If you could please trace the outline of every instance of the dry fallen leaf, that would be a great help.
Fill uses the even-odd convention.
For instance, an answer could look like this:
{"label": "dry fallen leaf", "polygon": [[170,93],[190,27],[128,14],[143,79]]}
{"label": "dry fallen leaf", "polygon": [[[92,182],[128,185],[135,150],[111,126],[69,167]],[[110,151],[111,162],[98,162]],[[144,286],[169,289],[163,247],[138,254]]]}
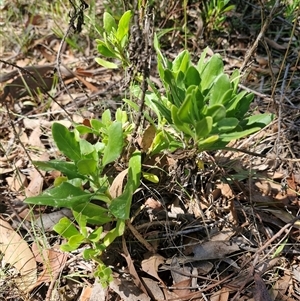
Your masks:
{"label": "dry fallen leaf", "polygon": [[261,277],[258,273],[254,273],[255,290],[254,295],[254,300],[257,301],[273,301],[262,278]]}
{"label": "dry fallen leaf", "polygon": [[20,275],[15,280],[18,286],[21,291],[28,292],[30,287],[36,282],[37,278],[37,267],[35,258],[28,245],[26,241],[17,233],[14,230],[9,223],[0,219],[0,252],[4,254],[4,261],[17,269]]}
{"label": "dry fallen leaf", "polygon": [[143,272],[144,271],[158,280],[162,283],[164,282],[160,279],[160,278],[157,273],[159,265],[163,264],[165,262],[165,258],[158,254],[155,254],[143,260],[141,264],[142,268]]}
{"label": "dry fallen leaf", "polygon": [[229,297],[229,289],[225,287],[223,287],[220,291],[216,292],[211,296],[210,301],[227,301]]}
{"label": "dry fallen leaf", "polygon": [[[42,252],[41,258],[42,256],[43,270],[36,281],[28,288],[28,292],[32,290],[36,287],[43,283],[51,282],[53,280],[51,279],[56,279],[57,274],[61,272],[62,268],[63,268],[68,257],[68,255],[67,254],[53,248],[52,249],[44,250],[38,250]],[[39,255],[36,254],[36,258],[39,260],[41,259]]]}
{"label": "dry fallen leaf", "polygon": [[111,198],[115,198],[121,195],[123,190],[123,183],[124,179],[128,172],[128,168],[118,174],[112,183],[109,190],[110,194],[113,197]]}

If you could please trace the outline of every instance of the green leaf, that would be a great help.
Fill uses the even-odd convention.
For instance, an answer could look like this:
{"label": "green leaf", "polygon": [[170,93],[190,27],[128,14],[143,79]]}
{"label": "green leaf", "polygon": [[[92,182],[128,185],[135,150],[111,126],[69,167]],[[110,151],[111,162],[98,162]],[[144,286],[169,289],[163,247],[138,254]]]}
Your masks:
{"label": "green leaf", "polygon": [[105,126],[106,127],[110,126],[112,122],[111,112],[110,109],[105,110],[102,114],[102,117],[101,118],[102,122]]}
{"label": "green leaf", "polygon": [[172,71],[176,73],[177,73],[180,71],[182,71],[184,75],[190,64],[190,55],[188,51],[186,50],[182,51],[184,52],[179,53],[175,59],[174,60],[172,64]]}
{"label": "green leaf", "polygon": [[85,203],[78,204],[73,207],[73,211],[85,215],[89,224],[98,225],[102,225],[107,223],[113,221],[113,217],[109,213],[108,209],[102,207],[96,204],[89,202],[84,204]]}
{"label": "green leaf", "polygon": [[193,85],[199,86],[201,81],[200,74],[199,76],[199,71],[194,67],[196,66],[189,66],[189,67],[186,73],[185,74],[185,78],[184,80],[186,87]]}
{"label": "green leaf", "polygon": [[132,14],[133,13],[129,10],[125,12],[120,19],[119,22],[117,30],[116,37],[119,42],[121,42],[124,37],[128,34],[129,30],[129,25]]}
{"label": "green leaf", "polygon": [[142,174],[143,178],[144,178],[148,181],[156,184],[159,183],[159,179],[157,175],[153,174],[154,173],[143,172]]}
{"label": "green leaf", "polygon": [[211,90],[210,101],[210,105],[221,104],[222,104],[222,100],[225,93],[226,94],[230,89],[231,91],[231,84],[229,79],[227,75],[225,74],[220,74],[222,75],[218,76]]}
{"label": "green leaf", "polygon": [[96,229],[88,236],[88,239],[93,242],[99,242],[102,234],[103,233],[103,229],[104,228],[100,227]]}
{"label": "green leaf", "polygon": [[117,25],[114,18],[113,19],[112,15],[107,12],[104,12],[103,19],[103,25],[106,32],[108,34],[112,33],[113,31],[117,29]]}
{"label": "green leaf", "polygon": [[81,159],[81,154],[79,142],[75,139],[75,134],[66,128],[66,127],[59,123],[54,123],[52,126],[52,132],[53,138],[59,150],[67,157],[75,162]]}
{"label": "green leaf", "polygon": [[206,47],[203,52],[202,52],[199,60],[197,64],[197,69],[201,75],[201,73],[202,73],[205,67],[206,66],[205,61],[206,56],[209,49],[209,47]]}
{"label": "green leaf", "polygon": [[78,125],[75,127],[76,129],[79,133],[79,134],[83,135],[84,134],[93,133],[93,129],[87,126],[83,125]]}
{"label": "green leaf", "polygon": [[91,125],[91,126],[98,134],[99,135],[102,129],[103,128],[105,127],[104,123],[97,119],[93,119],[90,121]]}
{"label": "green leaf", "polygon": [[247,136],[256,132],[262,128],[259,127],[254,127],[246,130],[230,133],[224,133],[220,134],[220,140],[227,143],[233,140],[236,140]]}
{"label": "green leaf", "polygon": [[118,65],[114,63],[104,60],[100,58],[95,58],[95,61],[100,65],[106,68],[111,69],[117,69],[118,67]]}
{"label": "green leaf", "polygon": [[215,127],[216,127],[216,132],[221,133],[229,132],[234,130],[237,126],[239,124],[239,120],[236,118],[224,118],[217,123]]}
{"label": "green leaf", "polygon": [[196,123],[195,129],[196,133],[196,140],[202,139],[207,137],[210,133],[212,130],[213,118],[209,116],[206,117]]}
{"label": "green leaf", "polygon": [[215,123],[219,121],[224,118],[225,118],[226,114],[226,110],[224,106],[220,104],[216,104],[218,105],[209,106],[205,112],[203,113],[206,115],[212,117],[213,121],[213,123]]}
{"label": "green leaf", "polygon": [[218,135],[213,135],[203,140],[198,141],[198,146],[199,150],[204,151],[211,150],[209,149],[214,149],[213,147],[217,141],[218,141],[219,137]]}
{"label": "green leaf", "polygon": [[269,113],[265,113],[263,114],[257,114],[246,118],[240,122],[240,126],[241,125],[243,129],[247,129],[251,127],[258,127],[262,128],[269,124],[274,118],[274,115]]}
{"label": "green leaf", "polygon": [[82,178],[82,179],[86,178],[78,173],[76,165],[72,162],[68,162],[57,160],[52,160],[47,162],[39,161],[33,161],[33,164],[37,167],[43,170],[48,171],[57,170],[61,172],[63,174],[69,179],[78,178]]}
{"label": "green leaf", "polygon": [[68,243],[69,246],[71,250],[77,250],[80,245],[85,241],[85,237],[83,235],[79,233],[79,234],[73,236],[69,238]]}
{"label": "green leaf", "polygon": [[73,222],[66,217],[64,217],[60,219],[60,220],[55,226],[54,224],[53,230],[59,234],[63,237],[67,239],[68,239],[73,236],[79,234],[79,232],[76,227],[75,227]]}
{"label": "green leaf", "polygon": [[179,119],[186,123],[194,124],[198,121],[193,119],[194,115],[193,111],[194,109],[193,102],[197,102],[196,101],[193,96],[195,95],[191,94],[187,94],[185,99],[179,109],[177,113]]}
{"label": "green leaf", "polygon": [[235,69],[232,73],[230,77],[230,80],[232,84],[233,92],[233,93],[237,93],[236,92],[238,88],[238,85],[241,77],[240,73],[238,69]]}
{"label": "green leaf", "polygon": [[80,149],[82,157],[84,157],[94,152],[95,150],[94,146],[86,140],[85,139],[81,139],[79,142],[80,146]]}
{"label": "green leaf", "polygon": [[203,91],[210,88],[213,82],[216,78],[219,75],[223,73],[223,63],[221,57],[218,55],[214,55],[207,61],[202,73],[200,73],[201,79],[201,90]]}
{"label": "green leaf", "polygon": [[179,131],[181,131],[187,135],[191,137],[194,137],[194,134],[192,130],[191,129],[189,124],[185,123],[180,119],[179,120],[178,114],[178,110],[176,106],[172,105],[171,110],[171,112],[172,120],[174,124]]}
{"label": "green leaf", "polygon": [[79,188],[74,186],[67,182],[63,182],[60,186],[46,190],[40,195],[35,197],[31,197],[27,198],[24,202],[26,203],[38,205],[46,205],[54,207],[60,207],[73,208],[74,205],[81,203],[87,203],[93,195],[90,193],[86,192]]}
{"label": "green leaf", "polygon": [[170,124],[172,124],[172,120],[171,113],[170,109],[162,102],[158,101],[154,99],[153,98],[153,103],[156,105],[157,109],[160,113],[167,121]]}
{"label": "green leaf", "polygon": [[103,43],[104,44],[98,44],[97,47],[97,51],[104,56],[108,58],[118,58],[118,57],[117,53],[112,51]]}
{"label": "green leaf", "polygon": [[132,155],[129,161],[128,179],[123,192],[120,196],[114,199],[109,207],[109,211],[118,219],[125,220],[129,218],[132,197],[135,191],[140,185],[141,167],[141,151],[135,151]]}
{"label": "green leaf", "polygon": [[89,175],[93,176],[96,175],[97,168],[98,166],[98,162],[92,159],[84,159],[79,161],[78,161],[77,165],[78,171],[80,174],[85,175]]}
{"label": "green leaf", "polygon": [[122,123],[120,122],[114,122],[109,126],[108,131],[108,143],[104,150],[102,165],[105,166],[110,163],[116,160],[121,154],[123,147],[123,136]]}

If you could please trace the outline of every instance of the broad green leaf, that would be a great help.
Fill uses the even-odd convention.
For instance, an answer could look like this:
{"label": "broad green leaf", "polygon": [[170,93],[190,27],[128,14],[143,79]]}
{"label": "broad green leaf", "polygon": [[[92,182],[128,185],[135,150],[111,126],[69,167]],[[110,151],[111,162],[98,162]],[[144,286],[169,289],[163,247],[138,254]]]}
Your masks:
{"label": "broad green leaf", "polygon": [[88,236],[88,238],[89,240],[96,243],[100,241],[102,233],[103,233],[103,229],[104,228],[100,227],[96,229]]}
{"label": "broad green leaf", "polygon": [[216,132],[221,133],[229,132],[234,130],[237,126],[239,124],[239,120],[236,118],[224,118],[217,123],[215,127],[216,127]]}
{"label": "broad green leaf", "polygon": [[233,93],[237,93],[236,92],[238,88],[238,85],[240,81],[241,76],[239,70],[237,69],[235,69],[232,73],[230,77],[230,82],[231,80],[233,91]]}
{"label": "broad green leaf", "polygon": [[206,64],[203,70],[200,74],[201,78],[201,90],[203,91],[210,88],[211,85],[218,75],[222,74],[223,72],[223,63],[221,57],[218,55],[213,55],[206,63]]}
{"label": "broad green leaf", "polygon": [[54,123],[52,126],[52,132],[53,138],[58,148],[65,156],[74,161],[77,161],[81,159],[81,155],[79,143],[75,138],[75,134],[68,129],[66,127],[59,123]]}
{"label": "broad green leaf", "polygon": [[243,113],[239,111],[240,103],[243,102],[243,106],[246,108],[247,107],[246,113],[248,111],[251,101],[252,101],[250,97],[249,99],[245,98],[245,97],[247,93],[246,91],[243,91],[232,97],[230,101],[225,105],[226,109],[226,116],[229,117],[235,117],[239,119],[243,118],[244,115],[240,114]]}
{"label": "broad green leaf", "polygon": [[235,114],[239,116],[235,116],[239,119],[243,118],[246,113],[248,112],[250,105],[254,98],[254,94],[250,93],[247,93],[239,102],[237,113]]}
{"label": "broad green leaf", "polygon": [[85,237],[89,236],[88,235],[87,228],[87,219],[85,215],[80,212],[77,212],[73,211],[73,214],[76,221],[79,227],[80,231],[81,234]]}
{"label": "broad green leaf", "polygon": [[213,118],[209,116],[208,116],[203,119],[197,122],[195,127],[196,135],[196,140],[202,139],[207,137],[210,133],[212,130]]}
{"label": "broad green leaf", "polygon": [[209,49],[207,46],[203,51],[197,64],[197,69],[199,72],[201,74],[205,67],[206,66],[205,61],[206,56]]}
{"label": "broad green leaf", "polygon": [[186,87],[193,85],[199,86],[201,79],[198,71],[195,66],[191,65],[188,69],[186,73],[185,74],[185,78],[184,80]]}
{"label": "broad green leaf", "polygon": [[110,125],[111,125],[112,122],[111,113],[110,109],[105,110],[102,114],[102,116],[101,120],[103,124],[107,127]]}
{"label": "broad green leaf", "polygon": [[76,205],[73,207],[73,211],[85,215],[89,224],[98,225],[102,225],[107,223],[113,221],[113,217],[109,213],[108,209],[102,207],[96,204],[89,202],[90,203],[83,204],[83,203]]}
{"label": "broad green leaf", "polygon": [[222,75],[218,76],[211,90],[210,99],[210,105],[221,104],[222,104],[222,100],[225,93],[226,94],[230,89],[231,91],[231,85],[228,76],[225,74],[220,74]]}
{"label": "broad green leaf", "polygon": [[107,34],[109,34],[115,30],[117,29],[117,25],[114,18],[113,19],[112,15],[107,12],[104,12],[103,17],[103,25],[105,30]]}
{"label": "broad green leaf", "polygon": [[154,104],[156,105],[157,109],[163,117],[167,120],[169,124],[172,124],[172,120],[171,113],[170,109],[161,102],[156,100],[153,100]]}
{"label": "broad green leaf", "polygon": [[157,133],[152,143],[151,148],[149,151],[150,154],[153,155],[157,154],[169,148],[169,140],[167,135],[162,131],[161,131]]}
{"label": "broad green leaf", "polygon": [[57,160],[52,160],[47,162],[39,161],[34,161],[33,164],[43,170],[48,171],[57,170],[61,172],[63,174],[69,179],[77,178],[81,178],[84,179],[84,177],[78,173],[76,165],[72,162],[68,162]]}
{"label": "broad green leaf", "polygon": [[190,55],[188,51],[186,50],[182,51],[184,52],[179,53],[175,59],[174,60],[172,64],[172,71],[176,73],[177,73],[180,71],[182,71],[184,75],[190,64]]}
{"label": "broad green leaf", "polygon": [[187,135],[191,137],[194,137],[194,133],[191,129],[189,124],[185,123],[180,119],[178,117],[178,110],[176,106],[172,105],[171,110],[171,114],[173,123],[179,131],[181,131]]}
{"label": "broad green leaf", "polygon": [[24,202],[26,203],[38,205],[46,205],[54,207],[58,207],[73,208],[75,204],[83,203],[87,203],[93,195],[90,193],[86,192],[79,188],[74,186],[67,182],[63,182],[60,186],[46,190],[39,196],[26,198]]}
{"label": "broad green leaf", "polygon": [[120,155],[122,151],[123,147],[123,136],[122,123],[118,122],[114,122],[109,126],[108,131],[108,143],[105,148],[103,156],[102,165],[105,166],[110,163],[116,160]]}
{"label": "broad green leaf", "polygon": [[183,101],[185,97],[185,88],[181,87],[176,82],[174,73],[168,69],[167,68],[164,72],[165,88],[166,88],[168,100],[179,108]]}
{"label": "broad green leaf", "polygon": [[233,91],[234,90],[230,89],[222,95],[220,99],[220,103],[226,107],[227,104],[230,103],[230,102],[232,98]]}
{"label": "broad green leaf", "polygon": [[224,133],[220,134],[220,140],[224,142],[231,142],[229,141],[240,139],[256,132],[262,128],[258,127],[254,127],[249,129],[237,132],[229,133]]}
{"label": "broad green leaf", "polygon": [[82,157],[87,155],[93,153],[95,150],[94,146],[86,140],[84,139],[82,139],[79,141],[81,153]]}
{"label": "broad green leaf", "polygon": [[53,230],[59,234],[63,237],[67,239],[68,239],[73,236],[79,234],[79,232],[76,227],[75,227],[73,222],[66,217],[64,217],[60,219],[60,220],[57,224],[53,226]]}
{"label": "broad green leaf", "polygon": [[154,173],[143,172],[142,174],[143,178],[144,178],[150,182],[155,183],[155,184],[159,183],[159,179],[157,175],[153,174]]}
{"label": "broad green leaf", "polygon": [[252,127],[258,127],[262,128],[269,124],[274,118],[274,115],[269,113],[265,113],[263,114],[257,114],[246,118],[240,122],[240,125],[245,129]]}
{"label": "broad green leaf", "polygon": [[117,56],[116,52],[111,51],[104,43],[102,44],[98,44],[97,47],[97,51],[102,55],[108,58],[118,58],[118,54]]}
{"label": "broad green leaf", "polygon": [[213,123],[215,123],[219,121],[224,118],[225,118],[226,114],[226,110],[224,106],[220,104],[215,104],[217,105],[209,106],[207,109],[204,113],[207,117],[208,116],[212,117],[213,121]]}
{"label": "broad green leaf", "polygon": [[210,150],[218,140],[219,138],[219,136],[217,135],[213,135],[203,140],[198,141],[198,146],[199,150],[203,151]]}
{"label": "broad green leaf", "polygon": [[194,124],[198,121],[197,120],[193,120],[194,115],[193,113],[194,105],[193,107],[193,102],[197,102],[196,101],[193,96],[195,95],[191,94],[187,94],[185,99],[179,109],[177,113],[179,119],[186,123]]}
{"label": "broad green leaf", "polygon": [[82,234],[78,234],[76,235],[75,235],[69,238],[68,243],[69,247],[73,250],[77,250],[80,245],[84,242],[85,238]]}
{"label": "broad green leaf", "polygon": [[95,61],[100,65],[109,69],[117,69],[118,67],[118,65],[114,63],[110,62],[100,58],[95,58]]}
{"label": "broad green leaf", "polygon": [[141,151],[135,151],[132,155],[129,161],[128,179],[123,192],[120,196],[114,199],[109,207],[109,211],[118,219],[125,220],[129,218],[132,197],[135,191],[140,185],[141,169]]}
{"label": "broad green leaf", "polygon": [[195,117],[195,120],[199,121],[200,120],[204,117],[203,113],[202,113],[205,109],[204,101],[204,97],[199,88],[198,88],[193,92],[195,93],[194,96],[195,101],[193,103],[193,113]]}
{"label": "broad green leaf", "polygon": [[101,131],[101,129],[105,127],[104,123],[97,119],[93,119],[89,122],[91,123],[91,126],[99,135]]}
{"label": "broad green leaf", "polygon": [[125,220],[121,219],[118,219],[116,225],[116,227],[108,232],[103,239],[103,243],[102,246],[103,246],[105,250],[117,237],[122,236],[125,230]]}
{"label": "broad green leaf", "polygon": [[122,15],[122,16],[119,21],[117,30],[116,35],[117,40],[120,42],[122,41],[124,37],[128,34],[129,30],[129,25],[132,14],[133,13],[129,10]]}
{"label": "broad green leaf", "polygon": [[83,135],[84,134],[92,133],[94,132],[92,128],[89,127],[84,125],[78,125],[77,124],[76,129],[79,133],[79,134]]}
{"label": "broad green leaf", "polygon": [[78,161],[77,165],[78,171],[80,174],[89,176],[87,175],[95,176],[96,174],[98,163],[98,162],[92,159],[83,159],[79,161]]}

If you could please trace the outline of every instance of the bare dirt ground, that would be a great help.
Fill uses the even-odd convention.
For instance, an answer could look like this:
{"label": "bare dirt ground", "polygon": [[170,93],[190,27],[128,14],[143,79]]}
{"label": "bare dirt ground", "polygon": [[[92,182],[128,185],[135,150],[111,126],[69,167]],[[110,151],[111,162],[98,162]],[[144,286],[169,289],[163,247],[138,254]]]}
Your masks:
{"label": "bare dirt ground", "polygon": [[[103,254],[102,259],[113,271],[113,280],[108,288],[102,288],[93,275],[94,263],[82,259],[83,244],[76,252],[64,253],[58,249],[64,241],[52,229],[62,216],[71,214],[68,210],[42,206],[31,207],[23,203],[26,197],[37,195],[52,185],[57,176],[56,172],[39,172],[33,167],[32,160],[46,161],[59,156],[51,135],[51,126],[54,121],[63,121],[68,128],[74,123],[83,123],[85,119],[98,118],[107,107],[113,110],[125,104],[121,101],[128,92],[130,77],[121,70],[112,71],[96,64],[94,59],[99,56],[95,47],[97,32],[87,17],[79,33],[73,31],[81,25],[79,3],[64,1],[25,2],[21,1],[0,2],[1,15],[0,74],[0,251],[1,257],[0,280],[0,300],[7,300],[220,300],[288,301],[300,300],[299,193],[300,178],[299,135],[299,82],[299,5],[291,9],[287,2],[277,6],[277,1],[235,1],[235,9],[223,14],[226,18],[215,28],[219,15],[201,19],[204,8],[201,1],[188,1],[186,17],[182,1],[152,1],[155,31],[162,33],[161,41],[162,49],[169,58],[174,58],[184,47],[185,41],[196,60],[207,45],[212,53],[221,54],[227,73],[237,68],[243,71],[240,88],[254,93],[253,112],[272,112],[276,117],[270,125],[246,139],[231,142],[232,151],[218,151],[200,154],[204,169],[198,169],[189,153],[172,153],[159,158],[164,162],[164,171],[159,173],[160,181],[156,184],[145,181],[133,197],[130,221],[123,236],[112,244]],[[90,1],[84,11],[85,16],[101,20],[105,9],[118,16],[124,11],[123,3]],[[153,49],[153,64],[150,79],[159,84]],[[133,67],[138,68],[139,57],[135,57]],[[127,164],[120,161],[119,173]],[[185,24],[188,28],[186,37],[183,30]],[[156,165],[149,160],[145,165]],[[32,72],[38,81],[32,79]]]}

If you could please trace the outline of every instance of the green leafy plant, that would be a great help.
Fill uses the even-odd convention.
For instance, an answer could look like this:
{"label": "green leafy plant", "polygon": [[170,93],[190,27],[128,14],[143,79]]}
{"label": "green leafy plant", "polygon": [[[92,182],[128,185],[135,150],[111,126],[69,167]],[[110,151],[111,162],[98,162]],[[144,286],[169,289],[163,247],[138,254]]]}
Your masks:
{"label": "green leafy plant", "polygon": [[102,39],[96,39],[97,47],[98,52],[104,57],[114,61],[109,61],[105,59],[99,58],[95,59],[97,63],[107,68],[113,69],[120,67],[115,61],[117,61],[121,63],[123,67],[129,67],[130,63],[126,49],[129,39],[129,34],[130,22],[132,14],[131,11],[126,11],[121,17],[118,23],[116,21],[114,17],[108,12],[104,12],[103,19],[103,29],[101,33],[99,30],[99,34],[104,38]]}
{"label": "green leafy plant", "polygon": [[201,16],[208,30],[209,31],[214,30],[218,30],[222,29],[222,25],[226,19],[226,13],[233,10],[236,7],[233,5],[229,5],[230,0],[211,0],[207,1],[203,1],[204,5],[203,11]]}
{"label": "green leafy plant", "polygon": [[[239,71],[235,70],[230,77],[224,73],[224,66],[220,55],[214,55],[205,61],[207,51],[204,51],[196,65],[192,64],[190,53],[186,50],[182,52],[171,63],[161,54],[157,37],[154,42],[158,57],[158,71],[165,89],[165,94],[160,93],[150,82],[153,92],[148,92],[145,104],[154,109],[158,117],[158,131],[151,148],[155,153],[172,147],[195,148],[201,151],[223,149],[230,141],[248,136],[266,126],[274,117],[270,114],[249,115],[249,108],[253,98],[253,94],[238,91],[238,85],[240,77]],[[165,124],[169,125],[172,129],[168,129]]]}
{"label": "green leafy plant", "polygon": [[[45,191],[39,196],[26,198],[25,202],[31,204],[70,208],[78,225],[66,217],[61,219],[54,229],[58,234],[67,239],[67,243],[61,246],[64,251],[73,251],[83,244],[88,245],[83,254],[85,259],[94,259],[98,264],[98,268],[95,274],[100,277],[103,285],[107,284],[111,278],[111,270],[103,264],[99,255],[119,236],[123,234],[125,227],[125,222],[129,217],[132,196],[140,184],[141,164],[141,155],[139,151],[134,152],[129,161],[128,167],[127,182],[121,194],[115,198],[111,196],[111,183],[104,169],[111,163],[118,159],[124,148],[127,135],[131,132],[133,126],[127,122],[127,113],[118,109],[114,121],[112,121],[110,111],[106,110],[103,114],[101,120],[91,119],[90,126],[78,125],[72,132],[60,123],[54,123],[52,127],[52,135],[57,147],[65,157],[61,159],[44,162],[34,161],[35,166],[46,171],[57,170],[63,174],[56,179],[53,187]],[[80,134],[93,134],[101,140],[93,144],[82,138]],[[112,222],[113,228],[104,234],[102,225]],[[94,230],[90,231],[87,225],[93,225]]]}

